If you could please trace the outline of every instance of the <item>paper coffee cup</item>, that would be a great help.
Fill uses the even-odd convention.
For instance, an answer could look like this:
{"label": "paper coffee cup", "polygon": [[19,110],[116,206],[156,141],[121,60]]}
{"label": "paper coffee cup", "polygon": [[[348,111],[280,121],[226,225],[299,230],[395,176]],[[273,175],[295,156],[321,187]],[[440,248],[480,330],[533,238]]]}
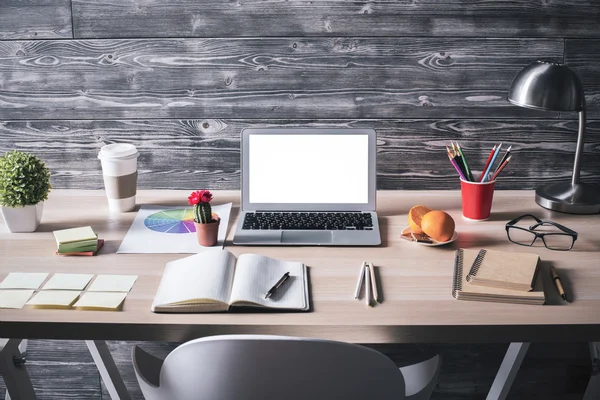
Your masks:
{"label": "paper coffee cup", "polygon": [[101,161],[105,188],[110,211],[125,212],[135,209],[135,197],[137,189],[137,160],[139,154],[135,146],[131,144],[120,143],[103,146],[97,156]]}

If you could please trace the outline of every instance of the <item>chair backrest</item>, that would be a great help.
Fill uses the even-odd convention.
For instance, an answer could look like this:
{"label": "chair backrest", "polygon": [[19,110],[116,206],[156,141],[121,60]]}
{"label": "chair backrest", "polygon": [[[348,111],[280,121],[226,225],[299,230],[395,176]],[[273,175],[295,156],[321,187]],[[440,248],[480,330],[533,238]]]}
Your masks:
{"label": "chair backrest", "polygon": [[232,335],[203,338],[191,341],[180,346],[167,356],[161,368],[156,388],[139,376],[139,364],[144,362],[142,357],[137,357],[134,350],[134,363],[142,391],[147,400],[175,399],[180,400],[266,400],[270,399],[303,400],[336,399],[345,400],[388,399],[399,400],[405,398],[405,386],[402,374],[394,363],[384,355],[376,351],[362,346],[332,341],[272,336]]}

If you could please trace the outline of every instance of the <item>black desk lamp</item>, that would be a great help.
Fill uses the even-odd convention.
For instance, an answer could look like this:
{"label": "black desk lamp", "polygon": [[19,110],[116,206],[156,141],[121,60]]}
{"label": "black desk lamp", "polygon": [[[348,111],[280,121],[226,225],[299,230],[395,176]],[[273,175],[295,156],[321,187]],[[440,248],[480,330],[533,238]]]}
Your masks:
{"label": "black desk lamp", "polygon": [[539,60],[522,69],[515,77],[509,90],[508,101],[520,107],[550,111],[579,111],[579,129],[572,178],[571,182],[549,184],[536,188],[536,203],[545,208],[557,211],[576,214],[590,214],[600,212],[600,189],[579,182],[580,178],[581,156],[583,151],[586,119],[586,108],[584,92],[582,85],[575,73],[566,66],[552,61]]}

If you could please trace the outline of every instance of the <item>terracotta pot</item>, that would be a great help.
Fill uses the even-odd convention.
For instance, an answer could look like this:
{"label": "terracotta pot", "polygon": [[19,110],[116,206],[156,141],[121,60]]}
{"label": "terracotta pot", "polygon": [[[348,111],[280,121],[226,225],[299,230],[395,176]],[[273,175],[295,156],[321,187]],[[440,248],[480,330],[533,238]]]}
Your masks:
{"label": "terracotta pot", "polygon": [[217,244],[219,226],[220,222],[220,218],[216,215],[212,218],[217,220],[210,223],[205,224],[194,222],[195,227],[199,245],[207,247]]}

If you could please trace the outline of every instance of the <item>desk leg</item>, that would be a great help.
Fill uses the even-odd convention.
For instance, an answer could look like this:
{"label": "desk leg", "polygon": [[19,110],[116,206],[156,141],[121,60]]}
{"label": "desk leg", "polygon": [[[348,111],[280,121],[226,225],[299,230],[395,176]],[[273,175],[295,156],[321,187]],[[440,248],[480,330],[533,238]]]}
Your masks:
{"label": "desk leg", "polygon": [[592,363],[592,372],[586,391],[584,395],[583,400],[594,400],[600,398],[600,342],[590,342],[590,351]]}
{"label": "desk leg", "polygon": [[506,353],[498,372],[487,396],[485,400],[504,400],[507,396],[522,362],[528,350],[530,343],[526,342],[511,343]]}
{"label": "desk leg", "polygon": [[105,341],[99,340],[85,340],[86,344],[94,360],[102,379],[106,386],[112,400],[130,400],[130,396]]}
{"label": "desk leg", "polygon": [[0,352],[0,373],[3,377],[7,391],[6,399],[19,400],[37,399],[30,379],[24,363],[24,354],[27,341],[19,339],[4,339],[3,342],[6,341]]}

